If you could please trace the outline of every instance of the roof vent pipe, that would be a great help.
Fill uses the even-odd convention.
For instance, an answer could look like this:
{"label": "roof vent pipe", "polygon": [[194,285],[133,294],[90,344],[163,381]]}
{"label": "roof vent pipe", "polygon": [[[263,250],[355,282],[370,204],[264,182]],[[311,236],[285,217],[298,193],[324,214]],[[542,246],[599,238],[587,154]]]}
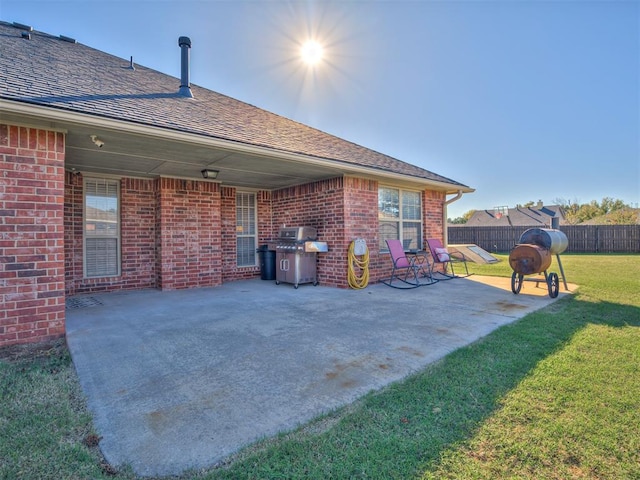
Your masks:
{"label": "roof vent pipe", "polygon": [[178,43],[181,49],[181,83],[179,91],[179,95],[192,98],[193,96],[190,86],[189,72],[190,68],[190,55],[191,41],[189,37],[179,37]]}

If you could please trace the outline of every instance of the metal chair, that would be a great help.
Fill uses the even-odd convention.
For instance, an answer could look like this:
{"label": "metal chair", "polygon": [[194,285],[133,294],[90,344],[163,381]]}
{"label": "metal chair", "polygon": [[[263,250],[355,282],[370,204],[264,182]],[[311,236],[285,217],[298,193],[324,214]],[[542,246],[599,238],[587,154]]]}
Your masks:
{"label": "metal chair", "polygon": [[[454,265],[459,264],[463,264],[465,271],[465,276],[469,276],[466,257],[462,253],[455,249],[445,248],[439,239],[432,238],[427,240],[427,243],[432,260],[431,271],[439,274],[443,276],[447,279],[461,277],[455,273]],[[441,265],[442,271],[437,270],[437,265]],[[450,268],[451,273],[448,272]]]}
{"label": "metal chair", "polygon": [[[418,252],[408,257],[405,253],[401,240],[386,240],[393,265],[391,275],[388,281],[382,280],[382,283],[394,288],[404,289],[415,288],[436,283],[436,281],[431,274],[431,270],[427,256],[423,253]],[[403,283],[401,284],[393,284],[394,278]],[[420,281],[420,278],[428,278],[427,282]]]}

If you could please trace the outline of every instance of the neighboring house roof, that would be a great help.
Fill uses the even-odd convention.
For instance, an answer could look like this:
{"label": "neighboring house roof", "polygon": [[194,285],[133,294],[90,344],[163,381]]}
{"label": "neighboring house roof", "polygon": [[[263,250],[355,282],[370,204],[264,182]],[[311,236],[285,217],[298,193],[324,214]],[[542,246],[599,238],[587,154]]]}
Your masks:
{"label": "neighboring house roof", "polygon": [[506,212],[501,209],[497,210],[476,210],[466,223],[459,226],[528,226],[549,227],[551,224],[551,219],[555,216],[560,217],[560,224],[564,223],[564,215],[561,207],[556,205],[548,206],[539,205],[535,207],[519,207],[506,209]]}
{"label": "neighboring house roof", "polygon": [[[194,98],[186,98],[178,93],[181,80],[139,65],[132,69],[128,61],[70,40],[35,31],[29,32],[30,39],[14,24],[0,22],[0,71],[2,75],[0,86],[0,98],[46,108],[171,130],[294,154],[325,160],[336,164],[338,169],[353,165],[434,182],[447,191],[470,192],[474,190],[453,180],[416,166],[399,160],[202,87],[191,85]],[[176,45],[176,59],[180,52]]]}

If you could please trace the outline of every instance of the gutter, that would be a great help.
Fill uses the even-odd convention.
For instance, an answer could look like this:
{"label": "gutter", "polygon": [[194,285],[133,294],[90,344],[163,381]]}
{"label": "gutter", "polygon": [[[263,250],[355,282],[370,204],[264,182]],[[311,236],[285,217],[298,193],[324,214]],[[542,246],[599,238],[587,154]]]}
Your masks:
{"label": "gutter", "polygon": [[[469,193],[476,190],[469,187],[403,174],[390,172],[376,168],[356,165],[339,160],[325,159],[298,153],[290,152],[197,134],[173,130],[136,123],[96,116],[69,110],[64,110],[0,98],[0,112],[4,112],[40,118],[49,122],[63,122],[85,127],[89,126],[166,140],[170,140],[225,150],[232,152],[241,153],[289,161],[297,163],[304,163],[327,168],[343,170],[342,174],[356,174],[388,178],[404,182],[411,182],[432,187],[447,194],[457,192]],[[38,128],[54,128],[43,126]]]}

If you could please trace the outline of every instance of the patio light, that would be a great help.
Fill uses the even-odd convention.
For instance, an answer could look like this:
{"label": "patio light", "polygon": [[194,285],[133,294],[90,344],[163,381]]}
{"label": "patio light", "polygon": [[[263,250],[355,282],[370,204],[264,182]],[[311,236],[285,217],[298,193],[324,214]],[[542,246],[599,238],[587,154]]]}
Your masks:
{"label": "patio light", "polygon": [[90,135],[90,137],[92,141],[97,147],[102,148],[104,145],[104,141],[100,140],[97,135]]}
{"label": "patio light", "polygon": [[201,172],[203,178],[208,179],[206,178],[212,179],[216,179],[218,175],[219,171],[216,170],[204,169]]}

